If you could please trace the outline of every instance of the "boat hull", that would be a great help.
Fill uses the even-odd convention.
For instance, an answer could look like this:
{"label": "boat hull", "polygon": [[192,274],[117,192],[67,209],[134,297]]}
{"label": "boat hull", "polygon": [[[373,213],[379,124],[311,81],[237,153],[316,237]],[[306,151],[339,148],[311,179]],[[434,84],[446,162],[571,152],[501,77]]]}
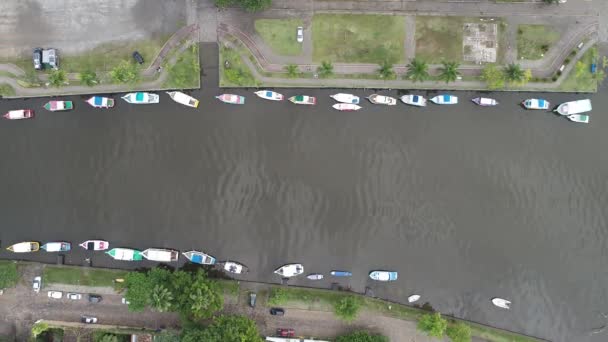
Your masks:
{"label": "boat hull", "polygon": [[325,277],[321,274],[310,274],[306,276],[307,279],[312,280],[321,280]]}
{"label": "boat hull", "polygon": [[360,103],[360,98],[357,96],[350,94],[343,93],[340,93],[336,94],[330,95],[330,97],[339,102],[348,104],[352,104],[356,105]]}
{"label": "boat hull", "polygon": [[590,119],[590,117],[589,115],[579,114],[571,114],[573,115],[568,115],[567,118],[571,121],[578,123],[589,123]]}
{"label": "boat hull", "polygon": [[101,251],[106,250],[109,248],[109,244],[107,241],[103,240],[87,240],[78,245],[86,250]]}
{"label": "boat hull", "polygon": [[40,246],[38,242],[32,242],[30,241],[26,242],[22,242],[14,244],[6,248],[8,250],[15,253],[24,253],[35,252],[39,250]]}
{"label": "boat hull", "polygon": [[256,91],[255,93],[257,96],[263,99],[274,101],[281,101],[285,98],[282,94],[272,91],[266,90]]}
{"label": "boat hull", "polygon": [[125,261],[139,261],[143,260],[143,256],[141,255],[141,251],[133,249],[127,248],[114,248],[111,250],[106,252],[109,256],[116,260]]}
{"label": "boat hull", "polygon": [[297,276],[303,273],[304,269],[302,265],[300,264],[286,264],[274,271],[274,273],[279,275],[282,277],[287,278]]}
{"label": "boat hull", "polygon": [[495,106],[499,103],[494,99],[488,98],[479,97],[477,98],[473,98],[471,101],[480,106]]}
{"label": "boat hull", "polygon": [[333,107],[333,108],[340,111],[356,111],[363,108],[358,105],[354,104],[342,103],[338,103],[331,106]]}
{"label": "boat hull", "polygon": [[352,276],[352,273],[347,271],[346,271],[335,270],[330,272],[331,275],[337,277],[348,277]]}
{"label": "boat hull", "polygon": [[439,95],[432,98],[429,100],[432,102],[439,105],[444,105],[457,104],[459,99],[455,96],[445,94],[443,95]]}
{"label": "boat hull", "polygon": [[129,93],[123,96],[122,95],[122,99],[131,104],[157,104],[160,100],[160,96],[157,94],[145,92],[136,92],[134,93]]}
{"label": "boat hull", "polygon": [[532,110],[548,110],[550,106],[550,102],[543,99],[527,99],[523,101],[522,102],[522,106],[527,109]]}
{"label": "boat hull", "polygon": [[242,264],[235,262],[228,261],[224,263],[223,268],[225,271],[234,274],[239,274],[246,273],[248,270],[246,266]]}
{"label": "boat hull", "polygon": [[74,108],[73,103],[72,101],[48,101],[43,107],[47,110],[52,112],[61,111],[68,111],[73,109]]}
{"label": "boat hull", "polygon": [[580,114],[591,111],[592,109],[591,101],[588,98],[583,100],[573,101],[563,103],[558,106],[555,110],[558,114],[565,116],[567,115]]}
{"label": "boat hull", "polygon": [[103,108],[105,109],[114,107],[115,103],[114,99],[106,97],[96,96],[94,96],[85,101],[93,107],[98,108]]}
{"label": "boat hull", "polygon": [[311,96],[301,95],[297,95],[299,96],[293,96],[289,98],[289,101],[295,104],[306,105],[315,105],[316,103],[316,98]]}
{"label": "boat hull", "polygon": [[22,109],[18,110],[15,110],[9,111],[3,115],[3,119],[4,118],[8,120],[16,120],[29,119],[34,117],[34,111],[30,109]]}
{"label": "boat hull", "polygon": [[182,253],[187,259],[193,263],[204,265],[212,265],[216,263],[216,259],[213,257],[205,253],[196,251],[190,251],[188,252]]}
{"label": "boat hull", "polygon": [[68,242],[49,242],[39,247],[42,249],[46,251],[47,252],[66,252],[71,250],[71,244]]}
{"label": "boat hull", "polygon": [[395,281],[398,279],[398,273],[393,271],[374,271],[370,272],[369,277],[373,280],[380,281],[384,282]]}
{"label": "boat hull", "polygon": [[189,107],[196,108],[197,108],[199,104],[199,100],[184,93],[176,91],[172,91],[174,92],[167,92],[167,93],[171,98],[173,100],[178,103]]}
{"label": "boat hull", "polygon": [[243,96],[232,94],[222,94],[214,97],[222,102],[229,104],[244,104],[245,102],[245,97]]}
{"label": "boat hull", "polygon": [[391,106],[397,104],[397,100],[394,98],[387,96],[377,94],[373,94],[368,97],[368,100],[373,104],[387,105]]}
{"label": "boat hull", "polygon": [[417,95],[403,95],[405,96],[401,96],[400,100],[405,104],[419,107],[424,107],[427,105],[427,101],[423,96]]}
{"label": "boat hull", "polygon": [[152,249],[147,249],[142,252],[142,256],[148,260],[152,261],[161,262],[169,262],[178,261],[179,257],[179,252],[175,250],[165,249],[160,249],[150,248]]}

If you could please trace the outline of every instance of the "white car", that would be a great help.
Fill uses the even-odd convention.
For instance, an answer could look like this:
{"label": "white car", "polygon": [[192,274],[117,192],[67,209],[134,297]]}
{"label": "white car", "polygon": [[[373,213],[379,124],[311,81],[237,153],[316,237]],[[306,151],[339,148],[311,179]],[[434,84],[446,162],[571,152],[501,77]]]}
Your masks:
{"label": "white car", "polygon": [[303,41],[303,27],[297,27],[297,42],[302,43]]}
{"label": "white car", "polygon": [[78,293],[67,293],[66,296],[68,299],[73,300],[80,300],[82,297],[82,295]]}
{"label": "white car", "polygon": [[63,293],[60,291],[48,291],[48,297],[50,298],[57,299],[61,299],[63,297]]}
{"label": "white car", "polygon": [[34,278],[32,286],[34,291],[37,293],[39,293],[41,288],[41,278],[42,277],[38,276]]}
{"label": "white car", "polygon": [[123,297],[122,300],[122,304],[130,305],[129,304],[131,303],[127,300],[125,300],[127,299]]}
{"label": "white car", "polygon": [[81,322],[84,323],[92,324],[97,323],[98,319],[96,317],[88,316],[82,316],[81,318]]}

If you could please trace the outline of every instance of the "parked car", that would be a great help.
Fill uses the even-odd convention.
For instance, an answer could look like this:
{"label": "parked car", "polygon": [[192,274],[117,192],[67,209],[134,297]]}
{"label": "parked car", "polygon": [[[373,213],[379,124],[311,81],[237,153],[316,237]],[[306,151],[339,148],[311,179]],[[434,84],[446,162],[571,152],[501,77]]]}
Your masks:
{"label": "parked car", "polygon": [[255,306],[257,294],[252,292],[249,295],[249,304],[253,309]]}
{"label": "parked car", "polygon": [[102,301],[102,297],[100,295],[90,294],[88,296],[88,301],[91,303],[98,303]]}
{"label": "parked car", "polygon": [[295,330],[290,328],[278,328],[276,332],[276,335],[280,337],[295,337]]}
{"label": "parked car", "polygon": [[34,291],[37,293],[39,293],[41,288],[41,278],[42,277],[38,276],[34,278],[32,286]]}
{"label": "parked car", "polygon": [[297,27],[297,42],[302,43],[303,41],[303,27]]}
{"label": "parked car", "polygon": [[50,298],[57,299],[61,299],[63,297],[63,293],[60,291],[48,291],[48,297]]}
{"label": "parked car", "polygon": [[122,301],[122,305],[123,304],[129,305],[131,303],[127,300],[125,300],[127,299],[123,297],[121,303]]}
{"label": "parked car", "polygon": [[284,309],[280,308],[271,308],[270,310],[270,314],[273,315],[279,316],[283,316],[285,313]]}
{"label": "parked car", "polygon": [[41,70],[42,68],[42,48],[35,48],[33,51],[33,60],[34,68],[37,70]]}
{"label": "parked car", "polygon": [[98,319],[96,317],[88,316],[82,316],[81,318],[81,322],[83,323],[92,324],[97,323]]}
{"label": "parked car", "polygon": [[66,296],[68,299],[73,300],[78,300],[82,299],[82,295],[78,293],[67,293]]}
{"label": "parked car", "polygon": [[134,51],[132,55],[136,62],[140,64],[143,64],[144,62],[143,56],[137,51]]}

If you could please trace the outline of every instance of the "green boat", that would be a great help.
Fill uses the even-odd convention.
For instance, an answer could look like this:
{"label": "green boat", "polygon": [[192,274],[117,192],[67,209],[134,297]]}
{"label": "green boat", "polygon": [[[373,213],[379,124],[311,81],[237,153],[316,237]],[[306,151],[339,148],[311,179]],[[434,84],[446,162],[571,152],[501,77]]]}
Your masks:
{"label": "green boat", "polygon": [[73,107],[73,102],[71,101],[48,101],[44,106],[45,109],[53,112],[56,111],[66,111],[71,110],[75,107]]}
{"label": "green boat", "polygon": [[106,252],[111,257],[116,260],[129,261],[139,261],[144,260],[142,256],[141,251],[133,249],[125,248],[114,248]]}

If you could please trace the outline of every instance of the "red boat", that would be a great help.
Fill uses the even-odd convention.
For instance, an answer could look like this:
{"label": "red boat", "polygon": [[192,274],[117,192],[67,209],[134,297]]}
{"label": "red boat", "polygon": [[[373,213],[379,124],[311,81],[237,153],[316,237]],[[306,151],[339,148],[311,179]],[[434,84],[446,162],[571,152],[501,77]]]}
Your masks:
{"label": "red boat", "polygon": [[19,110],[13,110],[8,112],[3,115],[4,118],[9,120],[13,120],[28,119],[33,117],[34,115],[34,111],[30,109],[23,109]]}

